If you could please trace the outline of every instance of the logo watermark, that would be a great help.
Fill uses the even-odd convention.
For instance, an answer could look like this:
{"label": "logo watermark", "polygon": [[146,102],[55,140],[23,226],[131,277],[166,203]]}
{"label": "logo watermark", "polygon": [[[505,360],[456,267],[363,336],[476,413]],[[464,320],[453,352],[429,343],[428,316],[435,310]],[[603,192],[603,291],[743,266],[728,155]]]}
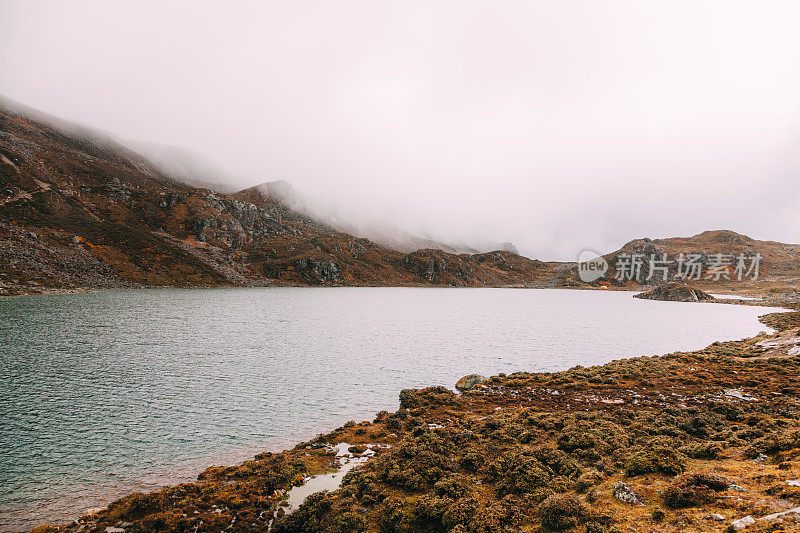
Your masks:
{"label": "logo watermark", "polygon": [[606,260],[596,251],[587,249],[581,252],[578,258],[578,274],[581,280],[586,283],[590,283],[603,277],[608,270],[609,266]]}

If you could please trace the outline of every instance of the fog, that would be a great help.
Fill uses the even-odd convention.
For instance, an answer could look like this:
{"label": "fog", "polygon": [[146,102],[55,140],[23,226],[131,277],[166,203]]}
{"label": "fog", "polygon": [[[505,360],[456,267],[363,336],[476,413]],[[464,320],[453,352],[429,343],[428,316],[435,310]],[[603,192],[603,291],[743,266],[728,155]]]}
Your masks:
{"label": "fog", "polygon": [[542,259],[574,260],[584,247],[608,251],[634,238],[690,235],[709,229],[732,229],[760,239],[800,241],[800,31],[800,3],[793,1],[587,1],[253,2],[49,2],[0,0],[0,94],[55,115],[106,130],[132,142],[178,146],[196,152],[222,170],[219,178],[235,189],[282,178],[315,202],[327,203],[355,223],[389,225],[426,237],[455,242],[512,241],[523,254]]}

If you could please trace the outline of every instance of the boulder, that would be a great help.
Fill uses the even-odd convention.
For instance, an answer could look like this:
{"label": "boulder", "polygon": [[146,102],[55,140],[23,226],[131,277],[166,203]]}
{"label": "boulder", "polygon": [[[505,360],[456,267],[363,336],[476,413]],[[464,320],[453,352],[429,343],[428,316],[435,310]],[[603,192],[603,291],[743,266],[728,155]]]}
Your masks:
{"label": "boulder", "polygon": [[739,531],[756,522],[756,520],[750,516],[746,516],[734,521],[730,525],[731,529],[735,531]]}
{"label": "boulder", "polygon": [[473,388],[477,385],[489,379],[479,374],[470,374],[459,379],[455,386],[458,391],[464,392],[469,390]]}

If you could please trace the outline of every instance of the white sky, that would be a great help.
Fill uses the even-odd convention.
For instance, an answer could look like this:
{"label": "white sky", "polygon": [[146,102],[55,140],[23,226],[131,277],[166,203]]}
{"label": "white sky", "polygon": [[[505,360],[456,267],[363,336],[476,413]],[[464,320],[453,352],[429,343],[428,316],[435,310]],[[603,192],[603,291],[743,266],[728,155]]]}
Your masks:
{"label": "white sky", "polygon": [[800,1],[643,1],[639,0],[471,1],[113,2],[0,1],[0,93],[60,117],[107,129],[120,137],[190,147],[239,175],[242,186],[283,178],[305,194],[339,206],[344,215],[361,222],[379,220],[445,240],[511,240],[529,257],[574,260],[584,246],[608,251],[633,238],[689,235],[708,229],[731,229],[762,238],[800,243]]}

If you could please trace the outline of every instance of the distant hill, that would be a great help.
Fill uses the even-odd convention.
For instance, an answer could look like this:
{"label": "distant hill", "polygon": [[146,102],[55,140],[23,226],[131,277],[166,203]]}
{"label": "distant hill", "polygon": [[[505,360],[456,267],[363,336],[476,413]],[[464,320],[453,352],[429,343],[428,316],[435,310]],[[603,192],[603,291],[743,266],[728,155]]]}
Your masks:
{"label": "distant hill", "polygon": [[138,286],[285,285],[430,285],[471,286],[545,286],[554,284],[559,266],[531,260],[506,251],[477,254],[454,254],[439,250],[419,250],[407,254],[343,232],[310,216],[281,196],[277,188],[252,188],[232,195],[192,186],[176,178],[163,162],[157,164],[102,132],[54,118],[3,98],[0,102],[0,293],[8,294],[59,289]]}
{"label": "distant hill", "polygon": [[[670,264],[661,264],[667,267],[667,282],[680,281],[678,258],[682,253],[686,261],[691,254],[701,266],[701,280],[689,279],[690,284],[708,291],[731,291],[759,289],[788,290],[800,285],[800,245],[759,240],[728,230],[711,230],[689,237],[680,237],[653,239],[643,238],[628,242],[620,249],[604,256],[609,265],[608,274],[593,284],[600,284],[623,286],[638,285],[627,279],[621,280],[617,279],[621,264],[620,259],[637,255],[644,259],[642,270],[641,285],[656,285],[664,282],[662,271],[657,270],[652,278],[648,281],[650,257],[663,258],[665,253]],[[758,263],[758,279],[754,281],[754,270],[748,276],[746,270],[740,282],[735,269],[740,255],[745,258],[745,267],[749,270],[754,262]],[[726,274],[716,279],[716,275],[707,276],[709,267],[716,264],[725,268]],[[689,273],[684,262],[683,274]],[[761,260],[754,260],[760,254]],[[723,254],[722,259],[716,254]]]}

